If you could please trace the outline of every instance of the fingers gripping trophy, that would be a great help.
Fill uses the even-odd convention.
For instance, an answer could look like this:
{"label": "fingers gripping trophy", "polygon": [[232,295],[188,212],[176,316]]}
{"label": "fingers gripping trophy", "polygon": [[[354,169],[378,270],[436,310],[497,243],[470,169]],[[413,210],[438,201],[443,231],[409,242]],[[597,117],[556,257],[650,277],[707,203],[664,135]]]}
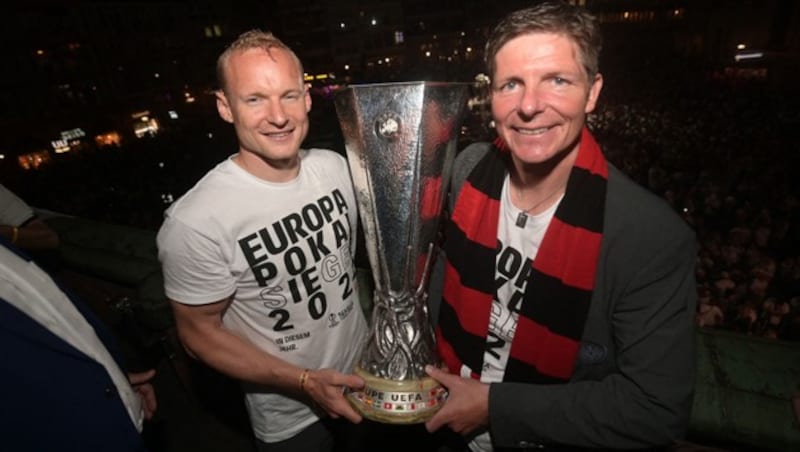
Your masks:
{"label": "fingers gripping trophy", "polygon": [[457,137],[469,90],[465,83],[408,82],[351,86],[338,94],[335,100],[356,193],[375,288],[370,333],[355,372],[366,381],[365,389],[347,394],[351,404],[367,418],[385,423],[404,424],[424,422],[436,412],[447,397],[446,389],[424,372],[425,365],[440,365],[427,306],[427,284],[437,253],[440,219],[457,144]]}

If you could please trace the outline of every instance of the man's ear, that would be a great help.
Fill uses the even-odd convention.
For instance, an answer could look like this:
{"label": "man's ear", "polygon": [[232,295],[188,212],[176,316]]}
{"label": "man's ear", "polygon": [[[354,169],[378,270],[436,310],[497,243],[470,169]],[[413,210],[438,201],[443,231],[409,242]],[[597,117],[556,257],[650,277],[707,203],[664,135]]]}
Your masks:
{"label": "man's ear", "polygon": [[227,122],[232,123],[234,122],[232,112],[227,99],[223,91],[218,89],[215,93],[217,109],[219,114],[221,118]]}
{"label": "man's ear", "polygon": [[306,108],[306,113],[310,112],[312,104],[312,100],[310,94],[310,90],[308,86],[305,87],[304,97]]}
{"label": "man's ear", "polygon": [[601,74],[597,73],[595,76],[589,91],[587,102],[585,109],[585,113],[590,113],[594,110],[601,91],[603,86],[603,79]]}

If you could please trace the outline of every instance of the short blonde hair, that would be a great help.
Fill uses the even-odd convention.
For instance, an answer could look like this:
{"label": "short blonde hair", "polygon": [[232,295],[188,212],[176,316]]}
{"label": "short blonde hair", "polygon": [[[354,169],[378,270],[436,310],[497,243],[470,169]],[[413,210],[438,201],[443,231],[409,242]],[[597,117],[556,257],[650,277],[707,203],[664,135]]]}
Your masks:
{"label": "short blonde hair", "polygon": [[300,83],[303,84],[303,76],[304,70],[301,62],[294,51],[271,33],[256,29],[254,29],[243,33],[225,49],[223,53],[217,58],[216,72],[219,89],[224,91],[226,87],[225,73],[225,69],[232,54],[252,49],[263,49],[272,57],[271,49],[277,48],[287,52],[295,61],[299,70],[300,76]]}

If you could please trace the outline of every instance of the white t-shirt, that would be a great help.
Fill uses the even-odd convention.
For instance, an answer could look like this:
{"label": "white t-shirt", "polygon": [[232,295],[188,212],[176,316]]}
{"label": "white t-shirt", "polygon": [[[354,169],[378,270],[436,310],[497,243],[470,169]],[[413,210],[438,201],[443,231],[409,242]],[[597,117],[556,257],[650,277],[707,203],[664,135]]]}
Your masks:
{"label": "white t-shirt", "polygon": [[[229,158],[210,171],[190,190],[167,210],[165,221],[158,235],[159,257],[163,264],[166,295],[172,300],[191,305],[201,305],[216,302],[234,294],[233,301],[223,317],[223,326],[244,337],[268,353],[299,366],[311,368],[332,368],[348,373],[352,371],[367,333],[366,321],[360,308],[353,257],[355,250],[357,209],[346,159],[331,150],[300,150],[301,164],[299,174],[294,180],[284,183],[267,182],[248,173]],[[291,437],[318,419],[308,406],[275,388],[245,383],[246,401],[255,435],[264,442],[277,442]]]}
{"label": "white t-shirt", "polygon": [[[501,204],[498,227],[498,239],[501,244],[501,250],[497,255],[495,281],[506,281],[496,289],[496,296],[492,302],[487,339],[487,349],[484,355],[480,381],[484,383],[500,382],[503,378],[518,320],[518,312],[526,286],[532,263],[536,256],[547,228],[560,202],[560,198],[550,207],[538,215],[529,215],[523,228],[516,226],[516,220],[521,211],[511,203],[509,193],[509,177],[506,175],[501,194]],[[485,431],[474,438],[469,445],[470,450],[477,452],[491,452],[493,449],[489,432]]]}

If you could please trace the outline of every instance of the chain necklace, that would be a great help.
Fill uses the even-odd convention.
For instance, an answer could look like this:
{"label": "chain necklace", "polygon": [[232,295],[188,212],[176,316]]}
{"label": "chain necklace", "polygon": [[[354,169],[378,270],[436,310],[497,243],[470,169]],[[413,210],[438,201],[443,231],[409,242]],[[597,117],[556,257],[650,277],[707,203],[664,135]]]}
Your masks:
{"label": "chain necklace", "polygon": [[[524,228],[527,222],[528,217],[529,213],[553,197],[563,189],[566,184],[564,184],[559,186],[556,190],[551,193],[544,198],[538,201],[533,205],[526,209],[521,210],[516,219],[515,225],[520,228]],[[522,199],[522,190],[517,188],[519,198]]]}

